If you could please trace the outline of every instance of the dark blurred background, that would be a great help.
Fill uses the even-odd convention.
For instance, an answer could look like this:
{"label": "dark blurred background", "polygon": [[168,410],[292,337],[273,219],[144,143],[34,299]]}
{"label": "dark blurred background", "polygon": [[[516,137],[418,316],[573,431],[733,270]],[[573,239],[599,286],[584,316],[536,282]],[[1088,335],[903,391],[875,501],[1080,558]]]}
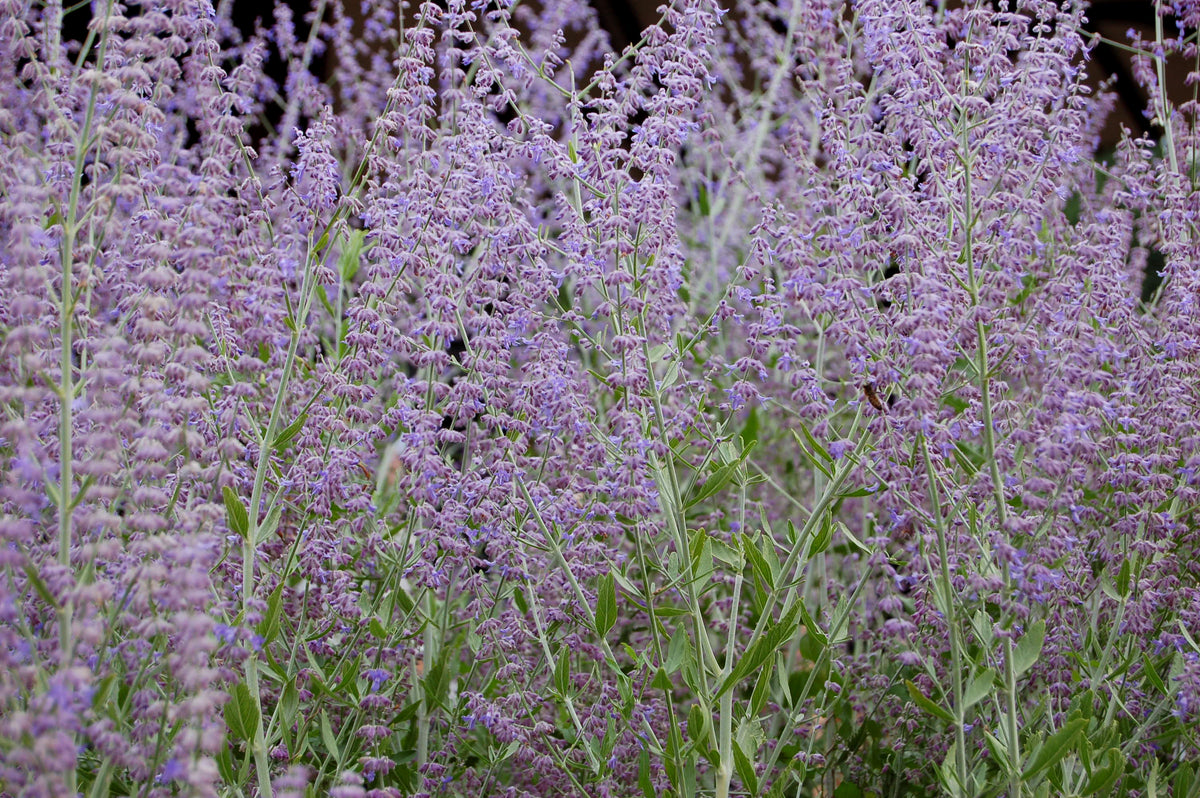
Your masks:
{"label": "dark blurred background", "polygon": [[[1109,118],[1100,147],[1101,152],[1113,149],[1124,126],[1137,135],[1159,136],[1160,131],[1152,127],[1143,110],[1146,106],[1145,94],[1133,79],[1130,52],[1102,41],[1092,52],[1089,68],[1090,83],[1095,87],[1109,79],[1117,100],[1115,111]],[[1105,39],[1125,43],[1129,29],[1137,30],[1146,41],[1155,39],[1155,3],[1150,0],[1095,0],[1088,10],[1088,31]],[[639,39],[642,30],[656,22],[661,0],[590,0],[601,24],[609,33],[614,51],[619,52]],[[259,0],[218,0],[222,6],[231,5],[233,22],[246,37],[252,34],[257,24],[270,25],[273,21],[273,4]],[[1189,66],[1182,58],[1168,63],[1167,75],[1168,95],[1177,105],[1193,97],[1197,86],[1187,86],[1185,81]],[[83,41],[90,18],[90,4],[81,3],[66,14],[63,40]],[[300,38],[308,35],[303,20],[309,8],[309,0],[286,0],[292,9]],[[274,58],[267,65],[268,74],[281,86],[285,75],[284,65]],[[1165,21],[1165,36],[1174,34],[1174,19]],[[347,0],[348,12],[355,13],[359,0]],[[317,63],[314,68],[325,69],[329,66]]]}

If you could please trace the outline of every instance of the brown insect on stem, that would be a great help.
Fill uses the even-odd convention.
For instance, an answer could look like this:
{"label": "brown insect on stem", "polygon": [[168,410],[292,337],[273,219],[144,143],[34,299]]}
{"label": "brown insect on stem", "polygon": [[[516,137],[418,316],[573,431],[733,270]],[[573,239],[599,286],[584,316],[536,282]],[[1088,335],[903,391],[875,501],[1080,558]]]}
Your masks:
{"label": "brown insect on stem", "polygon": [[875,382],[871,381],[864,384],[862,388],[865,397],[872,407],[882,413],[886,413],[886,407],[876,391]]}

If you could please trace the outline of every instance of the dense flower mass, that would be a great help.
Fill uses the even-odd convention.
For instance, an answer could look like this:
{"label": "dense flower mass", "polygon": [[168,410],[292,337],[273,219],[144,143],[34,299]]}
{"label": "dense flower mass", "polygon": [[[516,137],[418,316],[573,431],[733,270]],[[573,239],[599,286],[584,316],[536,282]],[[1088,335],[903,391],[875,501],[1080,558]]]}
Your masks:
{"label": "dense flower mass", "polygon": [[[1087,6],[1072,0],[930,3],[920,0],[674,0],[635,44],[615,53],[593,10],[578,0],[318,3],[299,17],[282,2],[253,26],[235,25],[231,2],[94,0],[89,6],[0,2],[0,796],[798,795],[1196,795],[1200,780],[1200,634],[1200,3],[1156,3],[1156,30],[1126,40],[1151,132],[1097,152],[1112,87],[1089,88]],[[1170,92],[1166,74],[1183,69],[1187,95]]]}

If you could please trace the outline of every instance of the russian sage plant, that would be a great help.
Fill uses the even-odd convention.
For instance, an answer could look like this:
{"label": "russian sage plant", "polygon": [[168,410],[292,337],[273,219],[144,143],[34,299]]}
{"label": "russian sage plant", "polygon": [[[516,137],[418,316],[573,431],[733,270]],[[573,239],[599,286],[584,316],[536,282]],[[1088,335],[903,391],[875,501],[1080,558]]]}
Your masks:
{"label": "russian sage plant", "polygon": [[[1126,40],[1153,134],[1096,154],[1111,95],[1088,89],[1087,7],[1072,0],[950,4],[908,0],[676,0],[622,53],[613,52],[593,10],[577,0],[317,3],[300,19],[280,3],[250,31],[234,25],[231,1],[0,3],[0,796],[839,796],[1200,795],[1200,388],[1200,3],[1157,0],[1154,36]],[[1190,98],[1169,97],[1167,71],[1183,69]]]}

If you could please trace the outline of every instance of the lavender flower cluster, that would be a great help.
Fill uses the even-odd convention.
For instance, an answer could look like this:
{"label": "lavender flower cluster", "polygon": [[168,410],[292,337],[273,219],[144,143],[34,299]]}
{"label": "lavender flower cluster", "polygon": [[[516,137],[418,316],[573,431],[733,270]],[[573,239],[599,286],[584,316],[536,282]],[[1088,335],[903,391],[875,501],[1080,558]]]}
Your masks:
{"label": "lavender flower cluster", "polygon": [[[1096,154],[1111,95],[1088,87],[1087,6],[1073,0],[949,4],[910,0],[673,0],[636,44],[614,54],[593,10],[578,0],[319,1],[300,20],[281,2],[249,32],[233,24],[231,1],[0,3],[0,796],[800,795],[1059,794],[1198,794],[1200,700],[1200,2],[1159,0],[1155,38],[1127,40],[1153,134]],[[1169,96],[1165,72],[1183,64],[1190,100]],[[62,33],[77,15],[91,15],[82,37]]]}

